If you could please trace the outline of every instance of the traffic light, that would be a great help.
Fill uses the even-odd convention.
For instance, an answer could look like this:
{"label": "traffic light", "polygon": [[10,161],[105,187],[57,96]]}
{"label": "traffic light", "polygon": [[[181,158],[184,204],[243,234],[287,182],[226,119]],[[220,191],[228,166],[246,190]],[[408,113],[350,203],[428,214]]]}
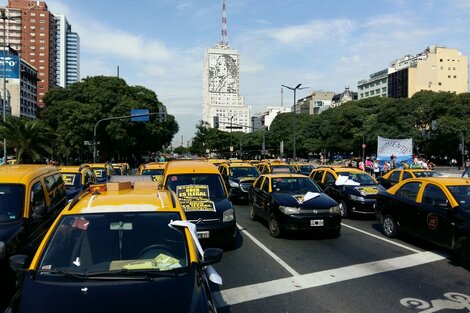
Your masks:
{"label": "traffic light", "polygon": [[219,115],[218,117],[217,115],[213,117],[213,124],[215,129],[218,129],[219,127]]}

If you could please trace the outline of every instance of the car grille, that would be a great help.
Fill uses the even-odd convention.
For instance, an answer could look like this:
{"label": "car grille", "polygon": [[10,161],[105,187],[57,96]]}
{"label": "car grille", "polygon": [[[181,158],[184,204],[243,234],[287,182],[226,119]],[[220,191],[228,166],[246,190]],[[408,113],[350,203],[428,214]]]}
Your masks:
{"label": "car grille", "polygon": [[252,185],[251,181],[250,183],[241,183],[240,186],[242,190],[242,191],[247,192],[248,192],[250,188]]}
{"label": "car grille", "polygon": [[219,219],[196,219],[192,220],[188,220],[192,223],[197,224],[195,225],[200,224],[206,224],[210,223],[219,222]]}

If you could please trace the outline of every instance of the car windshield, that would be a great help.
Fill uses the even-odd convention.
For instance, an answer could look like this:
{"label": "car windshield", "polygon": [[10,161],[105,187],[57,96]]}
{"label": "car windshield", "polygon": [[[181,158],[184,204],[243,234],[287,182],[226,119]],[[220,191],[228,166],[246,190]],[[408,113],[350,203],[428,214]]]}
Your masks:
{"label": "car windshield", "polygon": [[434,171],[417,171],[413,173],[417,178],[426,177],[438,177],[443,176],[440,172]]}
{"label": "car windshield", "polygon": [[114,174],[117,175],[122,175],[122,172],[120,168],[113,168]]}
{"label": "car windshield", "polygon": [[351,180],[360,184],[361,185],[376,185],[377,183],[370,175],[366,173],[346,172],[338,172],[338,175],[342,176],[346,176]]}
{"label": "car windshield", "polygon": [[56,226],[37,267],[40,273],[49,274],[60,271],[84,274],[105,273],[119,271],[145,270],[168,271],[188,267],[188,254],[185,233],[167,225],[173,220],[180,220],[181,218],[178,213],[161,212],[124,212],[120,213],[112,213],[63,216]]}
{"label": "car windshield", "polygon": [[79,188],[81,185],[81,174],[79,173],[62,173],[62,177],[64,181],[66,188],[72,187],[73,188]]}
{"label": "car windshield", "polygon": [[271,172],[274,173],[295,173],[295,170],[291,167],[293,166],[285,165],[272,165],[271,168]]}
{"label": "car windshield", "polygon": [[[208,198],[213,201],[218,199],[227,197],[224,189],[223,184],[218,174],[178,174],[176,175],[169,175],[166,182],[166,186],[177,194],[181,198],[181,194],[183,189],[189,190],[193,186],[197,187],[198,191],[200,191],[196,198]],[[192,196],[188,195],[188,199]]]}
{"label": "car windshield", "polygon": [[164,169],[145,169],[142,171],[142,175],[153,175],[151,176],[159,175],[163,175]]}
{"label": "car windshield", "polygon": [[314,166],[310,165],[302,165],[298,166],[300,172],[305,173],[311,174],[310,173],[314,168]]}
{"label": "car windshield", "polygon": [[310,178],[304,177],[284,177],[280,178],[272,178],[271,183],[272,181],[272,188],[273,192],[294,193],[305,193],[309,191],[314,192],[322,192],[319,188]]}
{"label": "car windshield", "polygon": [[462,186],[448,186],[448,188],[451,193],[455,199],[459,204],[460,208],[461,208],[466,211],[470,211],[470,186],[466,185]]}
{"label": "car windshield", "polygon": [[107,177],[106,169],[104,168],[93,168],[93,170],[95,173],[97,178],[103,178]]}
{"label": "car windshield", "polygon": [[235,177],[257,177],[260,175],[257,169],[253,167],[234,167],[230,168],[230,176]]}
{"label": "car windshield", "polygon": [[16,184],[0,184],[0,223],[14,221],[19,219],[23,214],[24,201],[25,193],[25,189],[24,185]]}

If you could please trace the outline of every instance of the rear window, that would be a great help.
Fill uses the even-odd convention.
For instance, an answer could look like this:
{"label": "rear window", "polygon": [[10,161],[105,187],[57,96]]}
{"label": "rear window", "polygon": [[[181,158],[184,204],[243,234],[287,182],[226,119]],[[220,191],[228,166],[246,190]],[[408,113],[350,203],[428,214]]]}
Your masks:
{"label": "rear window", "polygon": [[62,177],[64,181],[66,187],[80,187],[81,183],[81,174],[77,173],[62,173]]}
{"label": "rear window", "polygon": [[0,223],[18,220],[23,214],[24,200],[25,193],[25,189],[24,185],[16,184],[0,184]]}
{"label": "rear window", "polygon": [[164,169],[146,169],[142,171],[142,175],[163,175]]}

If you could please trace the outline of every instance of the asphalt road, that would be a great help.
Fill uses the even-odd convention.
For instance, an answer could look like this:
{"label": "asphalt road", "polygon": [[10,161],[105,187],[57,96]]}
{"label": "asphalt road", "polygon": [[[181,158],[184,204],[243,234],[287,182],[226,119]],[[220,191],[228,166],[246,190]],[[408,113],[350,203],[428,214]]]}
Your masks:
{"label": "asphalt road", "polygon": [[268,229],[265,224],[249,220],[249,209],[247,205],[236,205],[237,221],[240,229],[237,248],[224,252],[223,260],[214,266],[223,279],[223,284],[220,289],[214,288],[214,295],[218,304],[218,312],[270,313],[287,312],[470,312],[470,271],[453,262],[448,251],[410,238],[388,239],[381,232],[381,227],[374,217],[366,218],[343,219],[341,234],[338,238],[330,238],[319,235],[293,235],[278,239],[270,237]]}

